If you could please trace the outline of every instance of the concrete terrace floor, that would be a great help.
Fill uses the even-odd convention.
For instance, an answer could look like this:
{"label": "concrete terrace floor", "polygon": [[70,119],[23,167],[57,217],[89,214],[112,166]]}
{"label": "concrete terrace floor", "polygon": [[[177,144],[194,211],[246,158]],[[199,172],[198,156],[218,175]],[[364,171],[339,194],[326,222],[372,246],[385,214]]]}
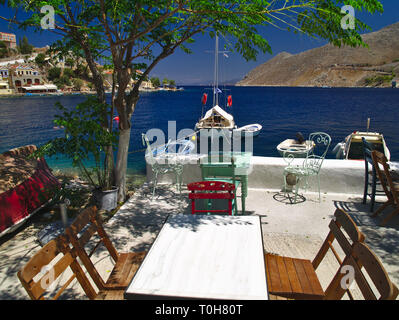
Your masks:
{"label": "concrete terrace floor", "polygon": [[[367,244],[381,260],[394,284],[399,285],[399,217],[395,217],[384,227],[379,226],[382,217],[370,218],[369,205],[363,205],[361,197],[342,194],[322,194],[321,202],[318,201],[318,194],[307,193],[300,203],[292,204],[278,190],[249,189],[245,214],[261,216],[261,221],[265,251],[282,255],[313,260],[329,230],[328,225],[336,208],[341,208],[348,212],[365,235]],[[106,230],[118,251],[137,251],[148,250],[169,214],[190,214],[190,206],[186,189],[180,197],[173,186],[167,185],[160,185],[156,192],[156,196],[151,200],[151,188],[145,183],[142,188],[135,193],[105,225]],[[37,230],[30,226],[0,245],[0,299],[29,299],[16,276],[17,271],[29,260],[40,247],[36,239]],[[338,265],[330,252],[317,271],[324,290],[335,273]],[[105,279],[112,269],[113,263],[103,247],[94,257]],[[72,284],[60,298],[66,299],[87,299],[76,280]],[[69,277],[66,273],[60,283]],[[355,287],[354,293],[357,298],[358,293]],[[241,209],[241,202],[239,198],[239,209]],[[388,208],[382,216],[388,213]]]}

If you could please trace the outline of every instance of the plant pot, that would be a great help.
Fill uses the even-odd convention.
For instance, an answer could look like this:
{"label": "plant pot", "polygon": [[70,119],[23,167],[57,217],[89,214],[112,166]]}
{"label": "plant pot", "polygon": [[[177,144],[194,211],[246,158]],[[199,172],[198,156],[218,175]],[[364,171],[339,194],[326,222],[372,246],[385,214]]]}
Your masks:
{"label": "plant pot", "polygon": [[94,198],[98,207],[99,210],[104,210],[109,211],[115,209],[117,206],[117,197],[118,187],[113,187],[111,188],[113,189],[104,191],[100,189],[95,189],[93,192]]}

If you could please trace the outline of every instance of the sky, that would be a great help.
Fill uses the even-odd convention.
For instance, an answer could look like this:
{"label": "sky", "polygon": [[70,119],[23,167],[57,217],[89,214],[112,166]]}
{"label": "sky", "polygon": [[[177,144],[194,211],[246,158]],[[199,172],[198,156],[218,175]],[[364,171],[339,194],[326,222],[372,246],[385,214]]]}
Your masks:
{"label": "sky", "polygon": [[[161,79],[166,78],[175,80],[178,85],[208,85],[213,82],[214,56],[212,52],[215,46],[214,41],[206,34],[194,37],[195,43],[187,46],[194,52],[191,54],[187,54],[180,50],[176,50],[175,53],[162,61],[154,68],[150,75]],[[252,69],[284,51],[294,54],[327,44],[321,40],[311,38],[305,35],[299,35],[280,30],[273,27],[266,27],[259,30],[259,33],[268,40],[272,48],[273,54],[259,54],[256,61],[252,61],[248,62],[237,53],[231,52],[227,53],[228,58],[223,55],[219,57],[220,65],[219,78],[221,82],[235,82],[241,79]],[[384,7],[384,13],[372,15],[363,13],[356,12],[356,17],[360,19],[367,24],[375,31],[399,21],[399,0],[380,0]],[[6,22],[0,19],[0,31],[5,32],[11,32],[16,34],[18,39],[25,35],[28,37],[30,43],[37,47],[43,47],[50,44],[57,39],[57,36],[47,30],[42,33],[36,33],[30,30],[19,30],[15,25],[11,26]],[[13,17],[13,12],[4,5],[0,5],[0,16]],[[228,39],[220,38],[220,50],[227,43],[232,41]]]}

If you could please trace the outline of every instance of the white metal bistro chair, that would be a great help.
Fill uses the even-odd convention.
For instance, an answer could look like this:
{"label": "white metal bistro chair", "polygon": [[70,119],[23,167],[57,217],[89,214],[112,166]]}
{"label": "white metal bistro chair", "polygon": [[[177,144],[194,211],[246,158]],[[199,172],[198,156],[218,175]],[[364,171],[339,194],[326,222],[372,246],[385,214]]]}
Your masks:
{"label": "white metal bistro chair", "polygon": [[158,181],[158,176],[164,174],[171,172],[175,172],[177,188],[181,195],[182,176],[183,170],[183,163],[179,162],[176,158],[174,159],[169,159],[168,157],[164,157],[161,159],[156,159],[155,157],[148,138],[145,134],[142,134],[142,139],[143,145],[147,145],[146,155],[145,153],[146,162],[150,164],[153,174],[153,188],[152,197],[154,197],[156,188]]}
{"label": "white metal bistro chair", "polygon": [[294,159],[288,152],[284,152],[284,158],[289,165],[284,170],[284,195],[289,197],[288,190],[290,190],[289,185],[295,190],[294,203],[296,203],[298,195],[299,188],[303,178],[305,181],[304,187],[306,192],[309,186],[309,178],[313,177],[317,180],[317,184],[319,196],[319,202],[321,201],[320,188],[320,179],[319,175],[322,165],[331,143],[331,137],[326,133],[320,132],[310,133],[308,140],[312,141],[314,145],[313,149],[307,153],[306,157],[301,165],[293,165],[291,164]]}

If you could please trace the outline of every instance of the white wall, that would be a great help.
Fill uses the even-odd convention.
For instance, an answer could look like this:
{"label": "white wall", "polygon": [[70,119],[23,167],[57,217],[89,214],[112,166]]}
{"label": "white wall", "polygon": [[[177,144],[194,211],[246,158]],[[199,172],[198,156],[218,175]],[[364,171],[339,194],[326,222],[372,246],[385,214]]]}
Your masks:
{"label": "white wall", "polygon": [[[325,159],[320,172],[320,188],[322,193],[326,192],[331,193],[363,194],[364,182],[364,161],[348,160],[341,160]],[[276,190],[281,189],[283,185],[283,171],[287,164],[282,158],[276,157],[259,157],[255,156],[250,159],[252,169],[248,178],[249,188],[273,189]],[[185,164],[183,174],[183,184],[201,180],[201,171],[198,164]],[[175,181],[174,174],[169,173],[159,177],[158,183],[171,183]],[[147,181],[152,182],[152,173],[151,166],[147,163]],[[311,180],[311,187],[310,191],[317,191],[317,180]],[[301,164],[304,159],[295,159],[293,164]]]}

